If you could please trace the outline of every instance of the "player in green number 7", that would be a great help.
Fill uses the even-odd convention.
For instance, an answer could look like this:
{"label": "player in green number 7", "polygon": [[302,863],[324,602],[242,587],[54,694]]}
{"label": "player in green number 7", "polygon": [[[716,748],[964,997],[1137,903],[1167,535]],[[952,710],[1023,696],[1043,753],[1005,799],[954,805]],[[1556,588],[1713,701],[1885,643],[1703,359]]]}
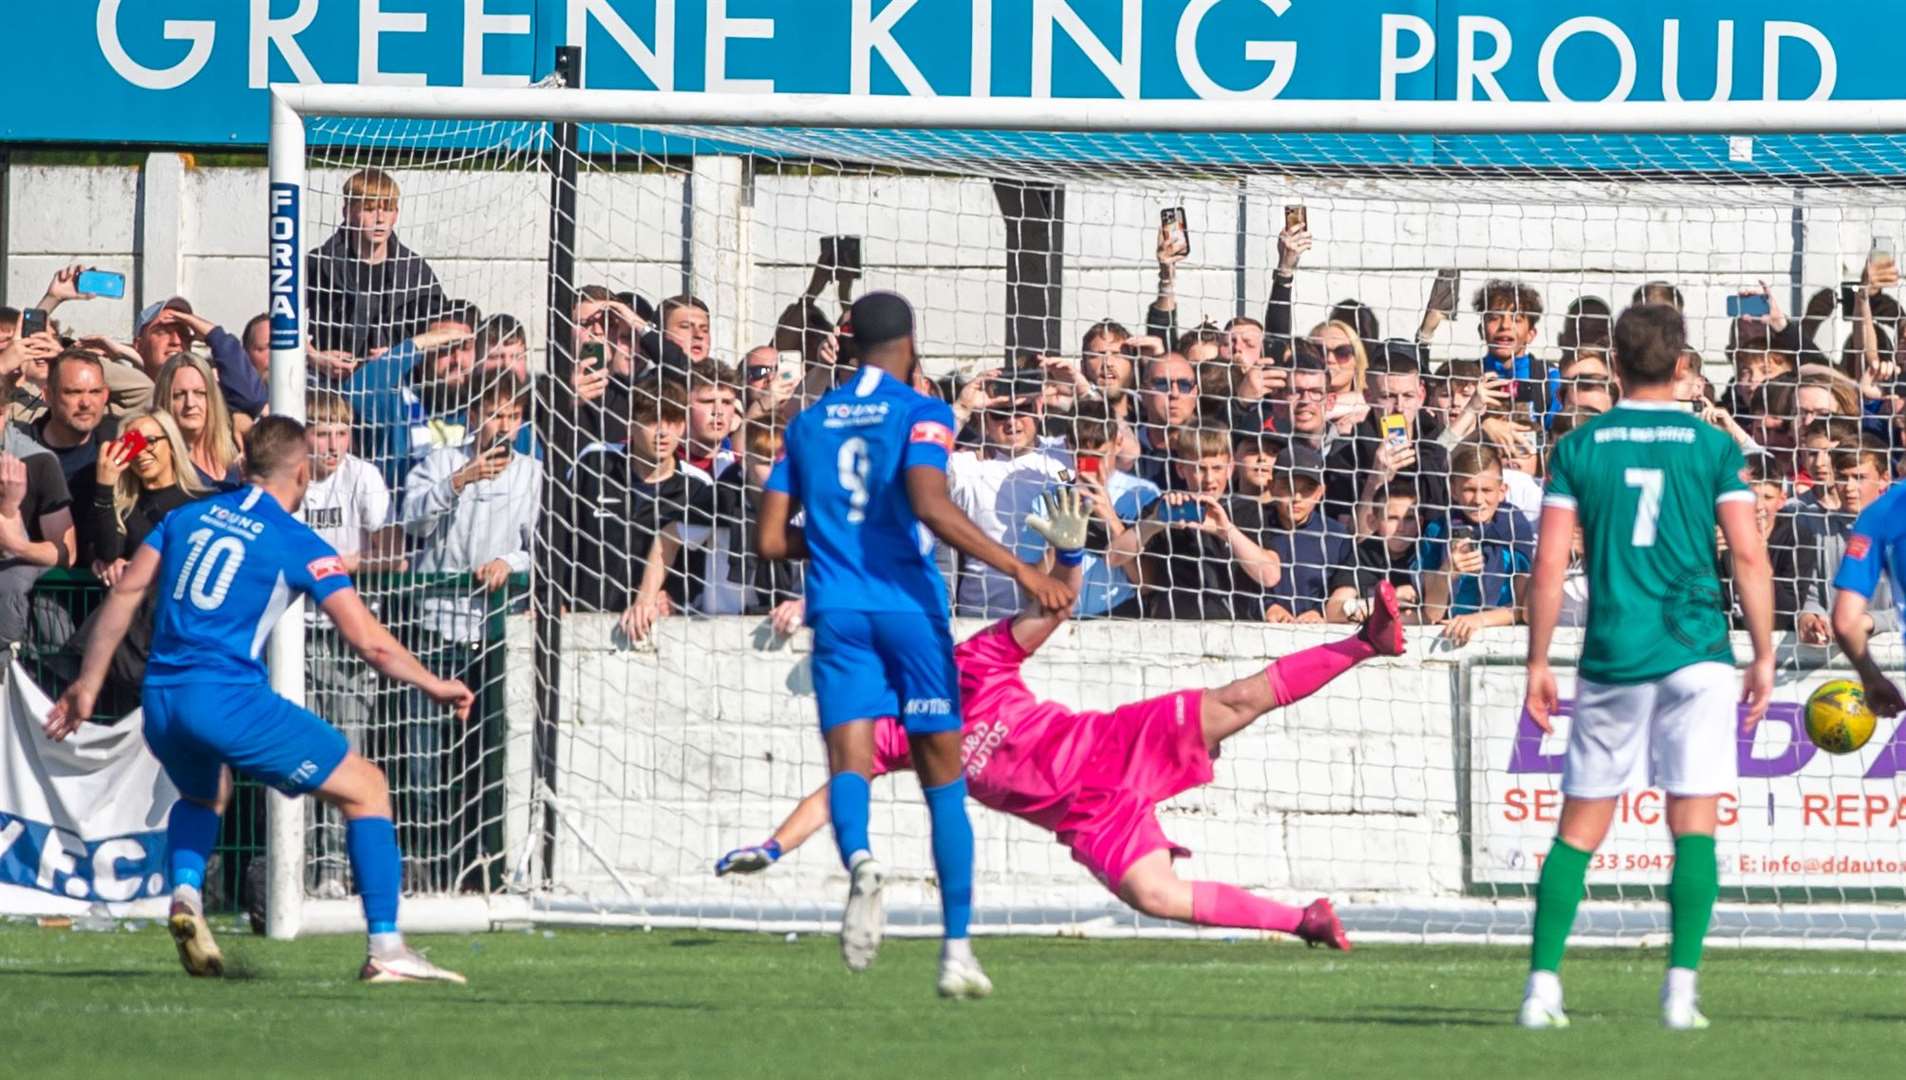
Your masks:
{"label": "player in green number 7", "polygon": [[[1624,399],[1561,440],[1553,454],[1530,590],[1527,713],[1548,733],[1559,695],[1549,656],[1577,523],[1584,536],[1589,614],[1562,782],[1564,801],[1555,842],[1541,869],[1533,923],[1531,969],[1518,1022],[1529,1029],[1566,1027],[1559,968],[1593,854],[1608,833],[1620,795],[1651,784],[1665,789],[1676,854],[1668,890],[1673,934],[1662,998],[1663,1023],[1672,1030],[1705,1028],[1708,1022],[1698,1009],[1696,973],[1719,885],[1714,843],[1719,797],[1737,789],[1737,697],[1748,704],[1748,730],[1765,714],[1773,683],[1771,571],[1740,449],[1731,437],[1692,414],[1675,396],[1675,382],[1685,367],[1685,323],[1672,307],[1642,304],[1623,312],[1615,327],[1614,354]],[[1716,570],[1715,532],[1717,523],[1733,555],[1735,584],[1753,644],[1754,660],[1738,695],[1728,623]]]}

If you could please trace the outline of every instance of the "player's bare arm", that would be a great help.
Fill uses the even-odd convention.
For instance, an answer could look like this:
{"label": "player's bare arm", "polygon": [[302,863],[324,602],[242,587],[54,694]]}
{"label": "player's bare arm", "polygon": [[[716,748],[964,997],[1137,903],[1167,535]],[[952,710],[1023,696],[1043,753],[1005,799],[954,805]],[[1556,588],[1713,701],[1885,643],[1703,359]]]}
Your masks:
{"label": "player's bare arm", "polygon": [[354,589],[346,588],[332,594],[321,606],[344,639],[363,660],[386,677],[415,687],[440,704],[453,706],[459,721],[467,721],[474,699],[472,691],[460,681],[441,679],[432,673],[380,623],[365,605]]}
{"label": "player's bare arm", "polygon": [[[990,538],[952,503],[947,493],[945,471],[928,464],[908,468],[906,478],[907,493],[916,517],[941,540],[968,557],[983,562],[1011,578],[1029,595],[1044,607],[1058,611],[1068,611],[1077,593],[1018,557]],[[763,514],[765,531],[767,510],[764,504]]]}
{"label": "player's bare arm", "polygon": [[757,554],[762,558],[775,561],[807,559],[808,555],[803,530],[789,525],[796,508],[793,499],[785,493],[770,490],[763,493],[757,528],[756,542]]}
{"label": "player's bare arm", "polygon": [[49,712],[44,728],[46,735],[55,741],[65,740],[90,717],[112,659],[156,577],[161,560],[158,550],[142,544],[126,569],[114,585],[94,629],[83,660],[80,675]]}
{"label": "player's bare arm", "polygon": [[1871,626],[1868,598],[1851,589],[1838,589],[1832,613],[1832,628],[1840,648],[1858,673],[1865,690],[1867,705],[1879,716],[1890,717],[1906,710],[1906,702],[1898,688],[1880,669],[1870,650]]}
{"label": "player's bare arm", "polygon": [[803,799],[775,830],[770,838],[762,843],[732,850],[723,855],[716,865],[716,876],[725,876],[732,873],[751,874],[765,869],[800,846],[829,823],[828,798],[828,784],[823,784]]}
{"label": "player's bare arm", "polygon": [[1744,730],[1751,731],[1765,715],[1772,695],[1775,663],[1772,640],[1773,616],[1773,585],[1771,564],[1751,500],[1722,501],[1717,508],[1717,520],[1725,540],[1733,554],[1736,589],[1754,651],[1754,659],[1745,676],[1742,701],[1750,707],[1743,721]]}
{"label": "player's bare arm", "polygon": [[1543,510],[1538,533],[1538,546],[1527,588],[1526,611],[1528,626],[1528,686],[1525,707],[1536,724],[1546,733],[1553,733],[1552,717],[1558,696],[1555,678],[1549,664],[1549,653],[1558,621],[1577,519],[1576,511],[1569,507],[1546,505]]}

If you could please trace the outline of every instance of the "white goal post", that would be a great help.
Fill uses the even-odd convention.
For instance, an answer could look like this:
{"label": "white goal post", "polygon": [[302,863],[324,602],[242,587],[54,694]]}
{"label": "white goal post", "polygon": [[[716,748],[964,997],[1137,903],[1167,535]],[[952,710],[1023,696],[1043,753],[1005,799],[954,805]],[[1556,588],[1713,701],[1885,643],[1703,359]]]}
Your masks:
{"label": "white goal post", "polygon": [[[1623,307],[1629,288],[1656,279],[1691,281],[1688,315],[1716,342],[1719,295],[1766,277],[1792,293],[1840,284],[1866,235],[1906,234],[1906,101],[1623,104],[1040,100],[706,94],[584,90],[279,86],[272,88],[269,163],[272,412],[302,418],[309,387],[306,257],[337,226],[345,176],[374,167],[399,177],[405,235],[430,237],[446,293],[526,313],[532,378],[549,375],[576,286],[599,277],[657,298],[681,291],[709,300],[714,355],[732,364],[773,340],[780,300],[797,292],[811,240],[834,233],[868,237],[867,286],[899,288],[917,302],[934,374],[985,369],[1015,314],[993,278],[1011,251],[988,187],[1024,183],[1062,193],[1052,293],[1065,296],[1048,337],[1076,357],[1081,331],[1107,312],[1136,324],[1152,289],[1142,236],[1160,206],[1193,206],[1203,267],[1180,276],[1178,329],[1265,310],[1277,204],[1306,203],[1325,255],[1299,286],[1295,304],[1319,313],[1350,290],[1389,321],[1415,318],[1435,270],[1539,281],[1559,325],[1563,298],[1597,293]],[[709,867],[722,850],[760,839],[824,776],[801,635],[781,642],[758,612],[671,618],[633,646],[607,613],[566,612],[555,629],[504,605],[488,609],[493,730],[465,764],[473,793],[437,799],[406,788],[399,806],[478,818],[470,827],[434,820],[431,843],[479,848],[440,880],[424,870],[405,885],[405,926],[458,931],[526,921],[809,930],[834,919],[842,885],[825,835],[757,879],[718,882]],[[1372,665],[1227,743],[1213,788],[1185,794],[1163,813],[1166,832],[1198,853],[1197,871],[1298,900],[1330,892],[1362,938],[1509,940],[1525,935],[1534,868],[1552,833],[1553,745],[1519,727],[1521,631],[1495,630],[1453,649],[1423,629],[1405,659]],[[1886,770],[1898,733],[1887,723],[1862,757],[1809,754],[1793,706],[1840,661],[1791,642],[1782,647],[1782,706],[1769,730],[1747,744],[1717,943],[1906,947],[1905,783]],[[1240,621],[1159,622],[1111,618],[1074,624],[1027,668],[1034,687],[1084,709],[1236,677],[1334,632]],[[1126,911],[1043,834],[975,807],[981,858],[975,929],[996,933],[1179,933]],[[276,793],[269,799],[269,934],[283,938],[361,926],[355,901],[313,867],[340,859],[321,817]],[[1585,929],[1591,940],[1636,941],[1665,928],[1645,900],[1666,880],[1654,809],[1627,802]],[[936,902],[916,789],[903,779],[876,806],[875,841],[899,849],[898,931],[931,931]],[[274,688],[300,702],[311,685],[303,618],[294,609],[269,645]],[[530,577],[587,574],[539,534]],[[552,447],[543,491],[568,493],[577,461]],[[1451,321],[1430,347],[1434,359],[1477,355]],[[394,786],[428,750],[390,734]],[[396,731],[416,724],[398,697],[367,723]],[[553,178],[581,203],[556,206],[541,193]],[[1555,659],[1572,664],[1580,637],[1563,632]],[[1895,635],[1878,648],[1888,666],[1906,659]],[[1718,341],[1705,360],[1721,384]],[[549,407],[538,389],[531,424]]]}

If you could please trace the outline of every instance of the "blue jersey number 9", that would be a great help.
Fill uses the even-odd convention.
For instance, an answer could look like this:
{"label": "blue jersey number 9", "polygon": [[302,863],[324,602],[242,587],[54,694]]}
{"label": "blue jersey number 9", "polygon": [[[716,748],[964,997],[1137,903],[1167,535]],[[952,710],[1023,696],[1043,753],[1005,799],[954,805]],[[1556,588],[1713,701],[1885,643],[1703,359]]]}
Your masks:
{"label": "blue jersey number 9", "polygon": [[865,521],[866,508],[870,499],[867,482],[871,467],[867,443],[863,438],[855,437],[847,440],[841,445],[837,459],[839,482],[849,498],[848,524],[859,524]]}

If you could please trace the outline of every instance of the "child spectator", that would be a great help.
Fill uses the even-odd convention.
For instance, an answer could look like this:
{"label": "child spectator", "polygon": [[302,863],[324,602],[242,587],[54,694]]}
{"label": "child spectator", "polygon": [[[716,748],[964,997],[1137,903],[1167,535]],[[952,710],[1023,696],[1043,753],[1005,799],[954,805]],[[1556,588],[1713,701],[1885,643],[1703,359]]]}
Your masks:
{"label": "child spectator", "polygon": [[[715,479],[715,528],[712,532],[708,582],[695,606],[699,612],[712,615],[772,613],[777,630],[788,635],[801,624],[801,567],[796,562],[760,560],[754,553],[751,540],[766,479],[783,447],[782,429],[765,423],[752,423],[742,427],[733,459]],[[687,534],[681,526],[663,530],[677,543]],[[662,565],[673,565],[675,554],[668,551]],[[658,576],[654,585],[659,593],[663,579]]]}
{"label": "child spectator", "polygon": [[1536,529],[1522,514],[1502,509],[1506,494],[1499,455],[1492,447],[1478,443],[1465,443],[1452,454],[1452,488],[1457,505],[1447,516],[1426,525],[1422,564],[1425,572],[1423,622],[1442,624],[1444,638],[1459,646],[1467,643],[1478,629],[1516,625],[1535,551]]}
{"label": "child spectator", "polygon": [[712,477],[720,476],[736,461],[737,455],[729,443],[729,437],[740,425],[739,391],[732,372],[719,362],[704,359],[695,363],[689,375],[686,435],[680,451],[686,462]]}
{"label": "child spectator", "polygon": [[311,480],[301,509],[306,523],[337,550],[348,573],[358,574],[405,569],[401,526],[391,522],[391,494],[379,471],[351,452],[354,418],[349,403],[337,392],[317,390],[306,394],[306,431],[311,453]]}
{"label": "child spectator", "polygon": [[1280,571],[1277,559],[1235,523],[1226,498],[1235,464],[1226,434],[1203,428],[1178,434],[1173,467],[1181,485],[1153,502],[1145,517],[1112,541],[1107,559],[1113,569],[1134,573],[1147,617],[1158,619],[1254,620],[1262,611],[1262,592],[1278,583]]}
{"label": "child spectator", "polygon": [[[678,450],[685,430],[684,392],[679,383],[648,384],[632,398],[627,445],[597,444],[582,451],[559,505],[552,509],[559,578],[570,604],[582,611],[626,613],[635,602],[645,565],[658,533],[670,523],[714,527],[714,483],[704,472],[679,460]],[[705,563],[700,551],[691,551],[681,567],[670,567],[663,593],[669,609],[681,609],[700,588]]]}
{"label": "child spectator", "polygon": [[[1748,483],[1755,498],[1757,527],[1772,556],[1776,553],[1773,548],[1775,530],[1781,519],[1780,513],[1788,498],[1787,485],[1770,455],[1748,458]],[[1731,623],[1738,629],[1745,629],[1744,615],[1734,585],[1733,560],[1723,536],[1719,535],[1717,525],[1717,552],[1720,562],[1720,576],[1725,606],[1729,613]],[[1798,605],[1791,549],[1783,555],[1789,571],[1784,579],[1777,575],[1774,584],[1776,626],[1785,626],[1795,623]]]}
{"label": "child spectator", "polygon": [[[471,574],[478,589],[493,594],[505,589],[512,575],[529,573],[543,473],[537,459],[512,450],[523,416],[523,387],[512,374],[501,373],[489,382],[471,405],[463,443],[433,450],[411,471],[405,488],[403,528],[419,542],[412,566],[424,574]],[[411,839],[407,852],[431,852],[423,871],[433,888],[457,887],[466,883],[445,880],[452,867],[473,867],[481,786],[457,780],[478,773],[493,734],[480,722],[459,733],[456,718],[416,696],[403,720],[400,738]],[[487,661],[495,644],[485,623],[493,604],[478,594],[446,595],[436,589],[421,600],[422,628],[415,652],[429,669],[480,690],[493,682]]]}
{"label": "child spectator", "polygon": [[1360,508],[1358,526],[1357,565],[1367,581],[1386,580],[1395,588],[1399,603],[1406,609],[1418,608],[1422,599],[1419,556],[1422,511],[1416,486],[1407,479],[1398,479],[1376,491]]}
{"label": "child spectator", "polygon": [[433,314],[444,306],[444,298],[437,276],[426,261],[398,240],[395,230],[400,214],[400,189],[394,178],[379,169],[364,169],[347,178],[343,187],[343,218],[338,230],[307,257],[305,282],[311,333],[313,371],[334,379],[350,378],[358,363],[380,355],[423,330]]}
{"label": "child spectator", "polygon": [[1473,307],[1481,317],[1480,331],[1486,350],[1483,360],[1485,372],[1514,383],[1532,383],[1536,388],[1534,400],[1521,406],[1537,415],[1550,416],[1560,409],[1560,372],[1533,357],[1530,351],[1538,332],[1537,327],[1544,308],[1540,295],[1533,287],[1518,281],[1492,278],[1475,293]]}
{"label": "child spectator", "polygon": [[1347,622],[1355,615],[1358,597],[1355,540],[1349,529],[1324,511],[1326,458],[1306,443],[1294,440],[1274,458],[1269,489],[1257,499],[1233,498],[1232,517],[1280,566],[1281,578],[1268,584],[1268,594],[1259,602],[1263,618],[1271,623]]}
{"label": "child spectator", "polygon": [[[1798,609],[1796,628],[1803,643],[1824,647],[1832,641],[1830,622],[1833,600],[1831,584],[1845,555],[1854,524],[1861,512],[1882,497],[1892,481],[1887,446],[1867,437],[1833,452],[1833,468],[1841,508],[1825,518],[1823,531],[1804,538],[1795,551]],[[1889,594],[1889,585],[1882,581],[1867,614],[1869,634],[1900,630],[1899,613]]]}
{"label": "child spectator", "polygon": [[242,484],[238,433],[223,396],[215,391],[219,381],[207,362],[189,353],[178,353],[158,371],[154,387],[154,401],[172,416],[185,440],[177,455],[180,466],[196,469],[203,485],[210,490],[233,490]]}

